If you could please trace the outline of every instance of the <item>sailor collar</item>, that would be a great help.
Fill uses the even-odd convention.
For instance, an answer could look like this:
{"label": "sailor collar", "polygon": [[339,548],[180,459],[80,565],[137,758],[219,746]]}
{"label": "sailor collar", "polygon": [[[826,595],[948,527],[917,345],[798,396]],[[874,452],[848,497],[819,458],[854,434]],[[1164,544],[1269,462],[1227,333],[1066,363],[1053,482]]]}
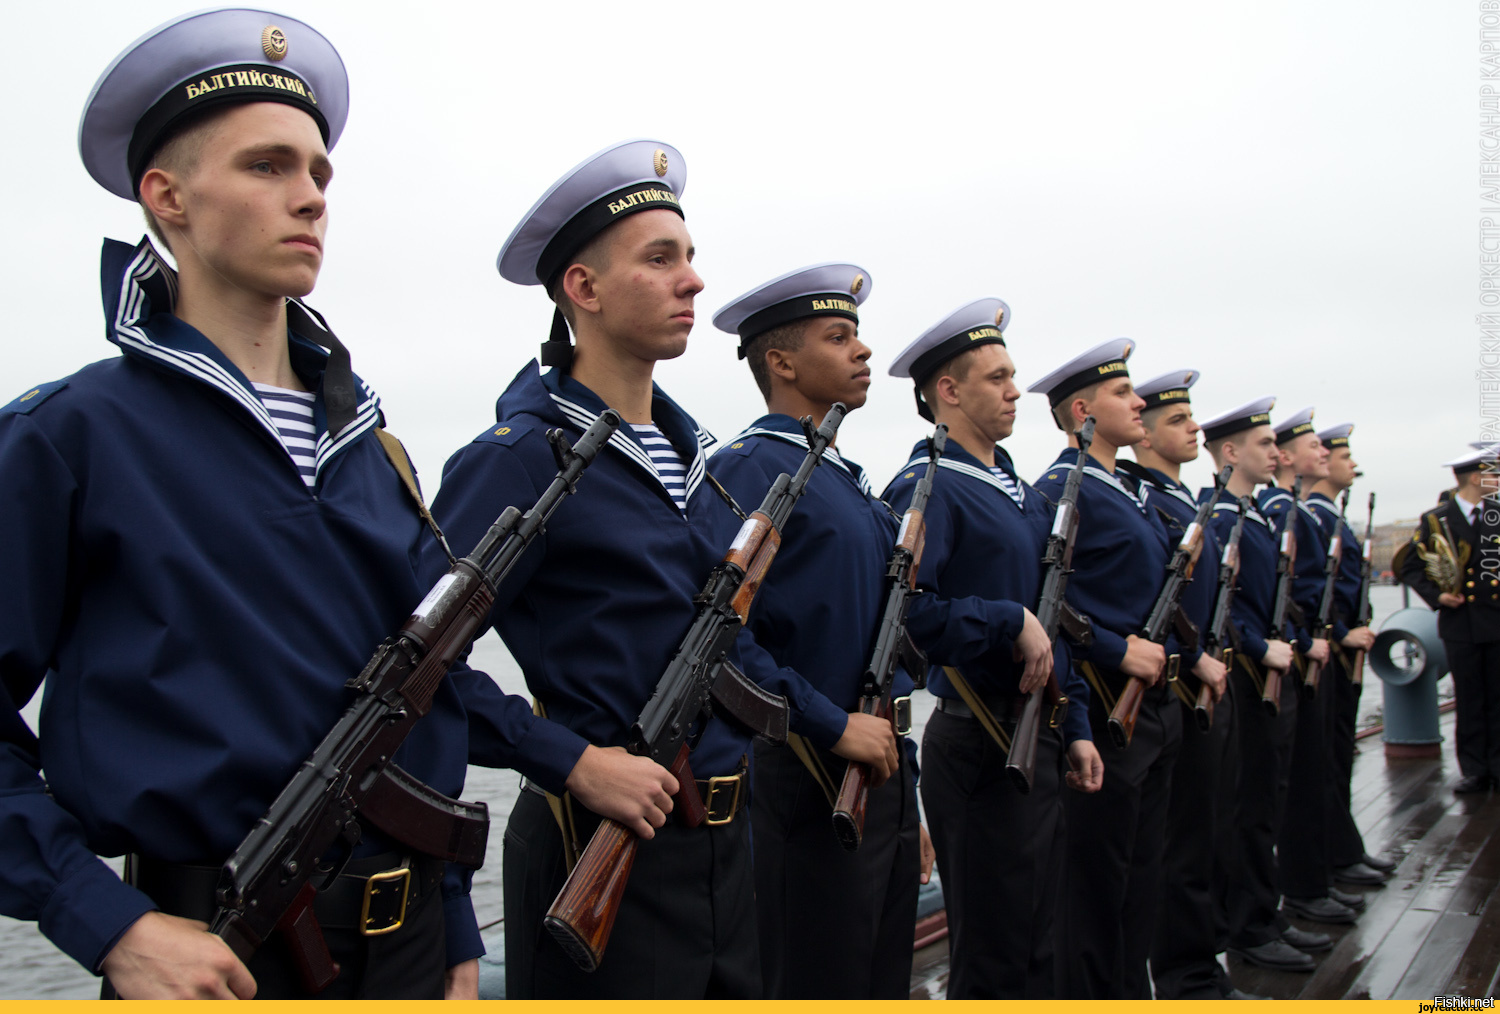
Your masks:
{"label": "sailor collar", "polygon": [[[107,324],[107,337],[128,355],[137,355],[175,373],[218,390],[247,413],[284,449],[282,438],[265,405],[243,373],[206,336],[173,315],[178,289],[178,277],[147,238],[135,246],[105,239],[101,257],[102,292]],[[315,474],[320,481],[327,462],[381,422],[380,401],[371,388],[356,376],[353,418],[336,436],[330,436],[322,381],[329,355],[313,338],[288,330],[289,353],[294,371],[319,393],[314,405],[314,421],[320,433],[314,451]]]}
{"label": "sailor collar", "polygon": [[[761,417],[733,438],[731,445],[750,437],[766,437],[782,441],[805,451],[809,449],[809,444],[799,422],[791,417],[781,413],[773,413]],[[823,460],[836,466],[855,483],[862,493],[869,497],[874,495],[865,470],[856,463],[845,458],[835,451],[835,456],[831,458],[825,453]]]}
{"label": "sailor collar", "polygon": [[[1125,486],[1116,475],[1105,470],[1099,462],[1090,455],[1083,467],[1083,474],[1097,479],[1130,501],[1137,510],[1144,515],[1148,514],[1143,500]],[[1048,471],[1070,470],[1076,467],[1079,450],[1071,447],[1065,449],[1062,454]]]}
{"label": "sailor collar", "polygon": [[1164,494],[1173,496],[1196,512],[1199,504],[1188,488],[1156,469],[1138,465],[1133,469],[1121,469],[1130,474],[1149,482],[1155,489]]}
{"label": "sailor collar", "polygon": [[[995,475],[963,447],[950,440],[945,446],[942,455],[937,463],[939,467],[990,486],[1002,494],[1004,500],[1019,509],[1024,510]],[[913,457],[901,468],[901,473],[925,467],[930,458],[927,440],[923,440],[917,444],[913,451]],[[997,445],[995,451],[997,465],[1009,473],[1019,489],[1024,489],[1025,485],[1015,473],[1012,462],[1007,452]]]}
{"label": "sailor collar", "polygon": [[[715,443],[714,437],[701,427],[653,382],[652,389],[652,420],[688,464],[685,480],[686,500],[690,501],[703,480],[706,472],[706,450]],[[594,392],[558,368],[552,368],[539,378],[552,402],[567,422],[585,431],[607,407]],[[666,491],[665,485],[645,449],[626,424],[611,435],[609,445],[618,451]],[[535,369],[534,361],[527,369]]]}
{"label": "sailor collar", "polygon": [[[1222,510],[1229,513],[1238,514],[1240,510],[1239,499],[1227,490],[1222,490],[1213,508],[1214,512]],[[1247,518],[1260,524],[1268,530],[1272,530],[1271,523],[1255,505],[1252,498]]]}

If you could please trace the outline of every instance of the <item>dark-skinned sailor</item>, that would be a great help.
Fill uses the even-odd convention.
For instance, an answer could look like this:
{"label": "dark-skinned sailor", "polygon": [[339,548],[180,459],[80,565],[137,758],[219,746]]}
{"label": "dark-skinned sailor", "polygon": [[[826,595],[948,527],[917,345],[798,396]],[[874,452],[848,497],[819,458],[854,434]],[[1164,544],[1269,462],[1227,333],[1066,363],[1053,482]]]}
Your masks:
{"label": "dark-skinned sailor", "polygon": [[[1230,845],[1224,813],[1233,791],[1233,767],[1225,764],[1231,745],[1234,705],[1224,694],[1226,676],[1223,661],[1202,651],[1201,640],[1197,651],[1180,659],[1184,672],[1172,686],[1182,710],[1182,746],[1174,768],[1168,810],[1163,899],[1150,964],[1157,999],[1223,999],[1233,990],[1217,957],[1217,887],[1226,878],[1222,857]],[[1156,518],[1165,524],[1174,547],[1196,516],[1199,503],[1180,478],[1181,466],[1198,458],[1200,426],[1194,421],[1190,390],[1200,377],[1197,370],[1176,370],[1139,384],[1135,392],[1146,402],[1141,417],[1146,436],[1132,447],[1136,462],[1119,461],[1120,470],[1137,479],[1136,489]],[[1207,533],[1181,606],[1202,635],[1209,627],[1215,597],[1219,551],[1212,535]],[[1216,703],[1211,730],[1200,731],[1192,714],[1202,684],[1207,684]]]}
{"label": "dark-skinned sailor", "polygon": [[[889,372],[913,380],[918,413],[949,428],[926,513],[926,543],[918,580],[929,593],[915,600],[909,614],[910,632],[933,664],[927,687],[938,703],[924,730],[922,796],[937,853],[950,931],[950,973],[947,996],[952,999],[1047,998],[1056,995],[1052,930],[1059,875],[1062,783],[1084,793],[1097,791],[1103,774],[1087,721],[1087,689],[1068,667],[1065,645],[1057,660],[1034,613],[1043,578],[1041,560],[1054,515],[1052,504],[1018,475],[1008,453],[998,445],[1013,432],[1020,391],[1004,333],[1010,314],[1005,302],[989,297],[962,306],[928,330],[898,356]],[[1043,724],[1031,792],[1020,793],[1004,771],[1018,703],[1055,668],[1072,705],[1058,730]],[[907,509],[930,456],[924,439],[885,493],[895,511]]]}
{"label": "dark-skinned sailor", "polygon": [[1357,714],[1362,687],[1362,675],[1349,672],[1355,652],[1373,647],[1374,633],[1367,627],[1351,627],[1357,614],[1362,572],[1362,544],[1341,512],[1338,500],[1360,474],[1349,443],[1354,425],[1346,423],[1318,431],[1318,437],[1328,451],[1328,477],[1317,481],[1306,501],[1321,523],[1326,540],[1331,540],[1336,531],[1342,535],[1341,560],[1335,586],[1333,633],[1338,645],[1325,675],[1327,691],[1332,694],[1325,734],[1331,763],[1327,780],[1328,858],[1334,881],[1354,885],[1378,886],[1395,866],[1390,860],[1369,855],[1350,809],[1352,772]]}
{"label": "dark-skinned sailor", "polygon": [[1234,659],[1229,680],[1234,705],[1238,776],[1228,815],[1234,849],[1228,860],[1231,871],[1220,900],[1227,933],[1214,945],[1256,965],[1287,970],[1310,971],[1315,965],[1305,950],[1326,949],[1332,943],[1325,934],[1310,933],[1289,926],[1278,911],[1280,893],[1276,874],[1275,837],[1293,745],[1298,690],[1283,688],[1280,714],[1271,717],[1260,701],[1266,668],[1291,666],[1293,651],[1283,632],[1270,629],[1277,581],[1278,540],[1273,527],[1255,503],[1254,489],[1274,480],[1279,459],[1270,414],[1276,399],[1265,396],[1203,422],[1203,437],[1217,470],[1231,464],[1234,469],[1227,489],[1221,491],[1208,523],[1219,545],[1226,544],[1240,515],[1242,499],[1250,503],[1240,540],[1240,569],[1232,611]]}
{"label": "dark-skinned sailor", "polygon": [[[507,993],[511,998],[752,997],[761,993],[748,820],[748,729],[715,715],[704,723],[689,760],[711,818],[691,828],[669,817],[677,781],[664,767],[624,750],[630,730],[696,615],[694,597],[728,548],[718,519],[725,506],[704,476],[709,436],[651,380],[656,362],[684,354],[702,281],[692,266],[694,250],[679,200],[686,178],[682,155],[661,141],[637,140],[610,146],[569,171],[532,206],[503,245],[497,263],[502,277],[521,285],[544,285],[556,306],[553,328],[540,360],[525,365],[497,401],[495,423],[449,459],[434,510],[456,545],[472,545],[494,520],[497,504],[540,492],[557,472],[546,431],[559,426],[575,438],[609,407],[621,413],[624,423],[497,596],[490,620],[524,672],[538,714],[520,719],[483,701],[469,701],[472,762],[491,764],[491,751],[518,736],[527,780],[507,824],[505,858]],[[596,972],[582,972],[543,927],[542,918],[567,876],[573,848],[587,844],[602,816],[617,820],[642,837],[610,941]],[[827,728],[847,714],[811,689],[749,659],[740,664],[770,690],[790,697],[794,731]]]}
{"label": "dark-skinned sailor", "polygon": [[[885,596],[885,573],[897,531],[895,517],[872,492],[864,470],[830,446],[782,534],[781,547],[748,619],[756,643],[789,682],[807,685],[806,697],[824,696],[838,707],[813,716],[786,746],[757,742],[754,756],[752,817],[757,910],[766,998],[903,999],[908,996],[918,884],[932,865],[923,855],[915,783],[915,744],[894,738],[891,720],[859,712],[861,677],[876,635]],[[873,289],[870,273],[853,264],[829,263],[791,271],[733,300],[714,316],[715,326],[739,337],[739,349],[768,409],[709,460],[709,473],[748,511],[779,475],[795,473],[808,448],[799,418],[821,419],[837,401],[856,411],[868,397],[870,349],[860,340],[858,313]],[[832,808],[854,743],[879,753],[859,849],[847,852],[832,831]],[[721,541],[731,540],[741,520],[724,508]],[[909,697],[912,677],[898,669],[892,697]]]}
{"label": "dark-skinned sailor", "polygon": [[[1336,924],[1353,922],[1357,912],[1350,904],[1362,904],[1361,896],[1345,894],[1332,886],[1328,852],[1327,786],[1331,778],[1326,730],[1333,695],[1321,679],[1318,693],[1298,700],[1296,728],[1285,799],[1277,830],[1277,864],[1284,911],[1318,923]],[[1283,681],[1283,698],[1294,689],[1300,695],[1306,666],[1314,659],[1326,665],[1331,654],[1326,640],[1314,634],[1324,583],[1328,538],[1316,515],[1306,502],[1315,482],[1328,476],[1328,452],[1315,432],[1312,407],[1300,410],[1275,425],[1279,463],[1276,484],[1262,491],[1259,505],[1278,535],[1294,524],[1297,552],[1292,596],[1301,618],[1293,620],[1299,662]],[[1294,501],[1291,489],[1299,476],[1302,480],[1302,500]]]}
{"label": "dark-skinned sailor", "polygon": [[[1145,403],[1134,391],[1126,364],[1135,343],[1124,338],[1105,342],[1073,358],[1028,389],[1047,395],[1056,423],[1072,443],[1035,483],[1048,499],[1059,499],[1070,470],[1083,468],[1079,499],[1080,527],[1066,596],[1074,607],[1093,621],[1093,645],[1074,650],[1074,664],[1089,682],[1089,719],[1104,766],[1104,784],[1099,794],[1065,794],[1067,828],[1064,881],[1057,938],[1062,998],[1150,998],[1147,961],[1161,895],[1162,862],[1171,773],[1181,738],[1181,707],[1162,677],[1167,651],[1175,651],[1175,640],[1167,648],[1139,636],[1163,582],[1171,549],[1166,530],[1116,472],[1116,454],[1146,436],[1139,417]],[[1107,717],[1131,678],[1149,683],[1130,745],[1120,750],[1108,739]],[[1075,435],[1091,415],[1097,423],[1089,456],[1081,461]]]}
{"label": "dark-skinned sailor", "polygon": [[[313,290],[322,266],[333,149],[349,116],[349,88],[343,62],[328,40],[302,21],[258,9],[216,9],[178,17],[134,41],[98,79],[77,135],[86,170],[109,192],[140,204],[176,268],[151,243],[105,242],[101,269],[107,338],[120,354],[28,391],[0,410],[0,525],[0,601],[8,620],[0,629],[0,914],[28,921],[120,997],[307,998],[284,938],[275,933],[245,966],[203,923],[215,912],[219,869],[352,701],[345,684],[405,621],[426,590],[414,564],[424,547],[441,550],[380,441],[381,399],[351,371],[349,352],[299,300]],[[480,944],[464,875],[369,830],[313,908],[341,973],[322,997],[443,998],[474,995]],[[457,796],[465,775],[464,709],[449,681],[393,759],[439,791]],[[362,919],[367,889],[382,884],[401,892],[405,918]],[[46,678],[37,736],[19,715]],[[128,855],[126,883],[97,857]]]}

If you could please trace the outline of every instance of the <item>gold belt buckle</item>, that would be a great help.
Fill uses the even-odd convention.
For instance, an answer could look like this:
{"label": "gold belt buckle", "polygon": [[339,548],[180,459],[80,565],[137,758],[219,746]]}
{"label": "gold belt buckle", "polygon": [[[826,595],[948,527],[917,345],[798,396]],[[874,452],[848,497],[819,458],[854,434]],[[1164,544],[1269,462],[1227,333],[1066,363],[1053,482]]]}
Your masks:
{"label": "gold belt buckle", "polygon": [[909,695],[892,699],[892,720],[895,733],[900,736],[909,736],[912,730],[912,716],[911,701]]}
{"label": "gold belt buckle", "polygon": [[[368,937],[384,935],[400,929],[403,924],[407,908],[411,878],[411,868],[404,862],[402,867],[373,874],[366,881],[359,926],[361,934]],[[372,907],[376,908],[376,915],[371,915]]]}
{"label": "gold belt buckle", "polygon": [[[720,826],[730,823],[737,812],[743,778],[738,774],[730,776],[716,776],[708,779],[708,794],[705,803],[706,816],[705,821],[706,826]],[[716,816],[715,800],[721,789],[728,789],[732,784],[732,796],[723,816]]]}
{"label": "gold belt buckle", "polygon": [[1065,719],[1068,710],[1069,700],[1066,696],[1060,694],[1058,700],[1052,707],[1049,714],[1048,723],[1049,728],[1056,729],[1060,727]]}
{"label": "gold belt buckle", "polygon": [[1180,655],[1175,653],[1168,657],[1166,665],[1166,682],[1174,682],[1179,678]]}

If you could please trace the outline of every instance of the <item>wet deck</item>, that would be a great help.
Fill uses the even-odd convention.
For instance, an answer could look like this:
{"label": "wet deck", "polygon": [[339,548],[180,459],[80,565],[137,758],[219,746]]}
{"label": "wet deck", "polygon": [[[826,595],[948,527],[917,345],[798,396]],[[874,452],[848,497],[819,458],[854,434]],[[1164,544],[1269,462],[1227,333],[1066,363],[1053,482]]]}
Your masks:
{"label": "wet deck", "polygon": [[[1438,760],[1387,760],[1379,737],[1362,740],[1354,768],[1352,806],[1368,847],[1400,862],[1384,888],[1355,888],[1366,895],[1367,909],[1353,926],[1331,927],[1296,920],[1297,925],[1330,933],[1335,939],[1334,950],[1315,957],[1318,966],[1312,974],[1266,971],[1229,958],[1233,982],[1245,991],[1281,999],[1428,999],[1438,995],[1494,996],[1500,985],[1500,904],[1493,904],[1500,876],[1500,793],[1456,797],[1449,788],[1458,776],[1451,755],[1453,716],[1442,718],[1446,764]],[[941,998],[946,987],[947,944],[945,939],[916,951],[912,976],[912,999]]]}

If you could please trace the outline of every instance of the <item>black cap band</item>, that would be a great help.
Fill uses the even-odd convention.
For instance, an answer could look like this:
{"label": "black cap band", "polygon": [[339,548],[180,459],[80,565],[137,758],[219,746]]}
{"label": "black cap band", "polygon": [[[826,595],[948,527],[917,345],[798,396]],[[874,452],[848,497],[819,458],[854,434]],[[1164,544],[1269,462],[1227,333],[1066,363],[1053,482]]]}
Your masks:
{"label": "black cap band", "polygon": [[1277,447],[1291,441],[1304,434],[1314,432],[1315,427],[1311,421],[1308,421],[1289,428],[1289,429],[1282,433],[1278,433],[1276,440]]}
{"label": "black cap band", "polygon": [[1049,404],[1054,408],[1061,404],[1063,400],[1080,390],[1118,375],[1129,377],[1125,359],[1116,359],[1090,368],[1082,372],[1063,379],[1048,392]]}
{"label": "black cap band", "polygon": [[266,65],[253,63],[226,66],[199,74],[174,86],[138,120],[126,152],[133,183],[137,186],[160,142],[179,121],[202,110],[232,104],[267,101],[288,104],[307,112],[317,123],[325,145],[329,136],[329,128],[312,89],[303,78],[287,70],[275,70]]}
{"label": "black cap band", "polygon": [[846,293],[820,293],[800,296],[769,306],[747,317],[737,329],[742,341],[738,350],[738,358],[745,359],[751,342],[756,338],[778,327],[797,320],[828,316],[841,317],[858,323],[857,303]]}
{"label": "black cap band", "polygon": [[1342,447],[1348,447],[1350,443],[1349,437],[1345,436],[1328,438],[1322,441],[1324,446],[1331,450]]}
{"label": "black cap band", "polygon": [[573,216],[550,240],[537,261],[537,278],[550,290],[555,283],[557,275],[568,266],[572,257],[589,241],[614,222],[636,212],[665,208],[683,216],[678,197],[670,188],[660,183],[646,182],[632,184],[602,197]]}
{"label": "black cap band", "polygon": [[1179,403],[1190,403],[1189,389],[1185,387],[1172,388],[1146,395],[1137,393],[1145,401],[1144,411]]}
{"label": "black cap band", "polygon": [[941,342],[914,360],[908,372],[918,389],[943,365],[963,352],[987,344],[1006,344],[999,328],[992,325],[985,325],[968,329]]}
{"label": "black cap band", "polygon": [[1259,426],[1271,426],[1271,412],[1257,412],[1253,415],[1243,415],[1236,419],[1229,419],[1215,425],[1203,427],[1203,440],[1220,440]]}

